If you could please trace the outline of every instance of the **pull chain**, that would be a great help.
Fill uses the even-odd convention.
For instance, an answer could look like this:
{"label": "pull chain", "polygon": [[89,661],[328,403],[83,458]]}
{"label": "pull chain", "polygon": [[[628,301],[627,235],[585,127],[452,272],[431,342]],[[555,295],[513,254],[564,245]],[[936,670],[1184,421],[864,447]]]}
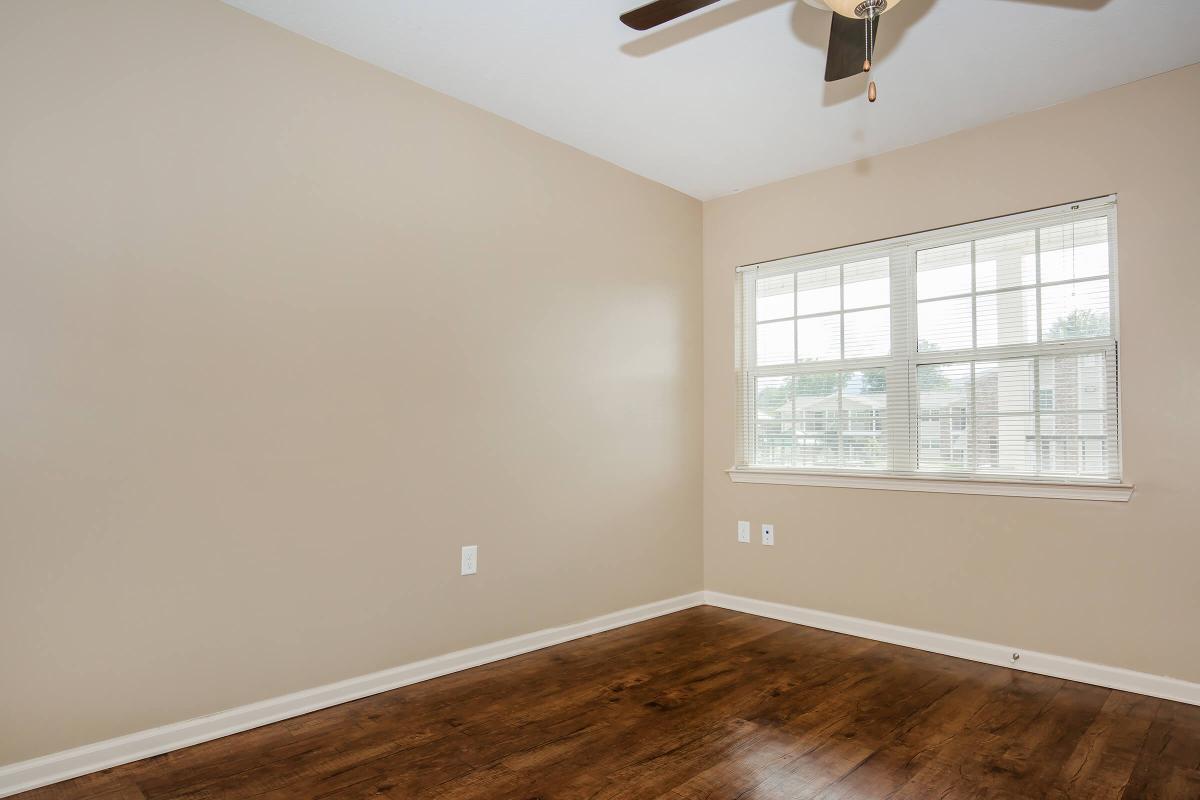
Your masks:
{"label": "pull chain", "polygon": [[871,38],[871,20],[869,17],[864,19],[864,44],[865,58],[863,68],[863,72],[870,72],[872,65],[871,59],[872,55]]}
{"label": "pull chain", "polygon": [[[873,7],[864,21],[865,58],[863,68],[864,72],[869,73],[872,67],[872,63],[874,46],[874,37],[873,22],[875,18],[875,13]],[[868,88],[868,98],[869,102],[874,103],[877,99],[877,89],[874,80],[870,80]]]}

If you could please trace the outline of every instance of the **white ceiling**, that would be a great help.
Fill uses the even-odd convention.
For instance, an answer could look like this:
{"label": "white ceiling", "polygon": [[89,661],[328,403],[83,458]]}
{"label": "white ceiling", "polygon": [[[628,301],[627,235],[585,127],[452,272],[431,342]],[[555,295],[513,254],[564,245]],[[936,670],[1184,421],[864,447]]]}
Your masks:
{"label": "white ceiling", "polygon": [[640,34],[618,23],[619,14],[642,3],[637,0],[225,0],[260,17],[704,200],[894,149],[1200,61],[1200,0],[908,0],[881,19],[877,60],[878,104],[865,102],[865,77],[825,85],[822,75],[830,15],[793,0],[726,0],[661,28]]}

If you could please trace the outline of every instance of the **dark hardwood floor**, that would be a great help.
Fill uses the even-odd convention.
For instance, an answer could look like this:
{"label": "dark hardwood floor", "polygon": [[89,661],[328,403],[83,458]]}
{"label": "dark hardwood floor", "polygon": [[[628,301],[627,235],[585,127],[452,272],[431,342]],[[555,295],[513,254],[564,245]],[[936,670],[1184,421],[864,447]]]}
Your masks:
{"label": "dark hardwood floor", "polygon": [[701,607],[398,690],[21,795],[24,800],[160,800],[367,798],[514,800],[584,798],[655,800],[827,798],[841,800],[985,798],[1200,798],[1200,708],[994,667],[708,607]]}

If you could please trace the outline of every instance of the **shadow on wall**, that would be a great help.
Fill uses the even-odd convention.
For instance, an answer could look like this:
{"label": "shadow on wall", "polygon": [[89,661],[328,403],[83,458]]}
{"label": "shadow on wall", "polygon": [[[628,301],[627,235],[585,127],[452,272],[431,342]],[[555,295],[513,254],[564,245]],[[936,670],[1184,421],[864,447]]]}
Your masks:
{"label": "shadow on wall", "polygon": [[[824,52],[829,40],[830,12],[823,13],[806,5],[800,0],[730,0],[705,13],[687,16],[680,21],[623,44],[620,49],[627,55],[640,58],[649,56],[781,5],[794,3],[791,28],[796,40]],[[907,0],[881,20],[875,59],[883,65],[911,26],[923,17],[939,2],[950,2],[954,0]],[[866,74],[824,85],[823,106],[827,107],[862,98],[868,79]],[[1097,10],[1109,4],[1112,0],[989,0],[987,1],[1049,6],[1080,10]]]}

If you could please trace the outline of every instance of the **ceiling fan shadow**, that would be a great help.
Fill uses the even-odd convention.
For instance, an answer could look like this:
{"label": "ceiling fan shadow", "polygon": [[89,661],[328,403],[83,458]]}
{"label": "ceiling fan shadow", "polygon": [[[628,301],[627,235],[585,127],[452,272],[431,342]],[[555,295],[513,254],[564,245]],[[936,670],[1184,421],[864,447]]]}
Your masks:
{"label": "ceiling fan shadow", "polygon": [[627,55],[640,58],[651,55],[767,10],[793,1],[789,0],[733,0],[704,13],[687,17],[676,23],[620,45],[620,50]]}

